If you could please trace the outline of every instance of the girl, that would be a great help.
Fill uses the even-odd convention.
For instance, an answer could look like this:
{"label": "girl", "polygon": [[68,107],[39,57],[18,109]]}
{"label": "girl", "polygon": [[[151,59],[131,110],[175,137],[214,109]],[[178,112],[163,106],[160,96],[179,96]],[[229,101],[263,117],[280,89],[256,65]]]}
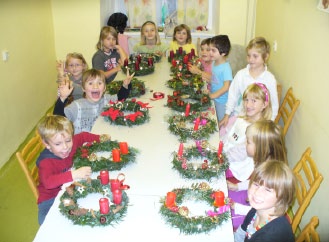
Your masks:
{"label": "girl", "polygon": [[121,69],[120,63],[127,58],[127,55],[120,45],[118,45],[118,35],[116,31],[113,27],[108,26],[104,26],[101,30],[98,43],[97,42],[97,47],[98,51],[93,55],[92,60],[92,65],[94,69],[105,71],[104,72],[106,79],[106,84],[110,83],[116,76],[116,75]]}
{"label": "girl", "polygon": [[[270,120],[260,120],[248,126],[246,132],[246,136],[247,140],[246,145],[246,151],[248,156],[253,158],[254,162],[254,166],[256,167],[263,162],[270,160],[278,160],[287,163],[286,153],[286,149],[282,129],[279,125]],[[229,189],[228,195],[231,199],[233,203],[231,207],[232,207],[232,216],[233,228],[236,229],[242,223],[245,216],[251,208],[247,200],[247,193],[248,185],[249,181],[247,180],[243,182],[234,183],[227,180],[228,189]]]}
{"label": "girl", "polygon": [[[74,126],[74,130],[75,134],[85,131],[90,132],[95,121],[99,115],[103,111],[103,107],[110,101],[115,101],[127,98],[129,94],[130,90],[129,85],[134,75],[135,74],[129,75],[129,71],[127,71],[127,78],[123,82],[123,88],[121,88],[117,96],[115,95],[104,94],[106,89],[105,78],[104,72],[95,69],[91,69],[86,71],[83,75],[82,80],[82,86],[85,93],[85,98],[80,99],[76,100],[64,109],[64,114],[69,120],[73,122]],[[61,97],[59,98],[64,98],[70,90],[69,91],[68,83],[62,88]]]}
{"label": "girl", "polygon": [[167,44],[162,44],[161,41],[157,28],[154,22],[150,21],[147,21],[142,25],[141,30],[141,42],[133,47],[134,52],[141,53],[154,53],[161,56],[165,55],[165,53],[168,48]]}
{"label": "girl", "polygon": [[[248,63],[247,67],[239,71],[235,76],[230,86],[228,96],[228,100],[226,106],[225,115],[223,119],[219,122],[219,126],[223,126],[226,127],[229,122],[230,116],[236,117],[240,114],[242,109],[242,105],[239,101],[245,89],[251,84],[256,82],[265,84],[270,92],[273,112],[272,113],[271,119],[274,120],[278,112],[279,102],[278,104],[277,85],[276,80],[272,73],[268,71],[266,63],[269,58],[270,52],[270,46],[266,39],[262,37],[257,37],[250,41],[246,49],[247,51],[247,59]],[[234,121],[234,117],[230,123]]]}
{"label": "girl", "polygon": [[190,29],[187,25],[183,24],[182,24],[180,25],[179,25],[174,28],[173,39],[170,44],[169,50],[173,50],[176,54],[176,51],[180,48],[178,47],[182,47],[186,54],[190,53],[192,48],[193,49],[195,50],[195,54],[197,55],[195,46],[192,42],[192,38]]}
{"label": "girl", "polygon": [[295,241],[291,226],[285,214],[288,208],[292,203],[295,196],[296,184],[294,175],[290,168],[284,162],[272,160],[270,161],[264,162],[257,166],[250,179],[248,191],[248,198],[252,208],[248,213],[243,223],[234,234],[235,238],[235,242],[257,242],[255,241],[270,242],[276,241],[285,242],[291,242]]}

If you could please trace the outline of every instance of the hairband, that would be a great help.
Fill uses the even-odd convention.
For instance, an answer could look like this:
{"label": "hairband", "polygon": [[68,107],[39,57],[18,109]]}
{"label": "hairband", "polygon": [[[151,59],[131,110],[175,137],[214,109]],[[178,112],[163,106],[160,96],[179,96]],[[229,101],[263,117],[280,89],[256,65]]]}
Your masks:
{"label": "hairband", "polygon": [[266,87],[263,83],[254,83],[257,85],[262,89],[265,94],[265,102],[268,102],[269,101],[269,97],[268,90]]}

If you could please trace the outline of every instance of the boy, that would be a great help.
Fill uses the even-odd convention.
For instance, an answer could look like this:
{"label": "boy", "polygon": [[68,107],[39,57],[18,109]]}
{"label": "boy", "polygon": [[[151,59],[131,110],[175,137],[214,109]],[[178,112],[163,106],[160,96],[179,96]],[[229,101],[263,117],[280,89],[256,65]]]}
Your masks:
{"label": "boy", "polygon": [[78,179],[88,179],[92,173],[91,167],[82,167],[76,170],[71,170],[73,157],[78,147],[82,146],[86,142],[98,142],[110,139],[109,135],[104,135],[100,136],[84,132],[77,135],[73,136],[73,125],[67,118],[57,115],[52,115],[44,118],[38,125],[38,132],[46,148],[40,154],[36,163],[39,169],[39,182],[38,189],[39,193],[38,202],[37,201],[39,210],[38,215],[38,220],[40,225],[42,224],[47,214],[63,184]]}

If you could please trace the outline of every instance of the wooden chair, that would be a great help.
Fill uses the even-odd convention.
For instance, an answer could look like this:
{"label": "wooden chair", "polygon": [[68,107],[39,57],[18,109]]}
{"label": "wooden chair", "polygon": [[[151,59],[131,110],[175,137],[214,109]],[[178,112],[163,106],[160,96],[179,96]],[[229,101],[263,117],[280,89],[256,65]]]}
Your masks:
{"label": "wooden chair", "polygon": [[315,229],[319,223],[319,220],[317,216],[313,216],[310,221],[303,229],[297,238],[296,237],[296,242],[320,242],[320,239],[318,234],[316,230]]}
{"label": "wooden chair", "polygon": [[292,88],[293,87],[290,87],[287,92],[279,108],[277,116],[274,122],[278,125],[281,119],[283,123],[283,135],[285,136],[290,126],[295,113],[300,103],[300,100],[296,99],[293,93]]}
{"label": "wooden chair", "polygon": [[34,135],[23,148],[22,151],[17,151],[16,156],[21,167],[25,175],[29,185],[36,199],[38,198],[38,193],[37,186],[39,181],[38,172],[38,168],[36,165],[36,161],[40,153],[44,148],[41,138],[38,134]]}
{"label": "wooden chair", "polygon": [[323,179],[322,175],[319,173],[315,162],[311,156],[311,149],[312,148],[308,147],[301,157],[301,158],[295,166],[293,171],[297,179],[296,200],[298,204],[298,207],[294,213],[293,211],[293,207],[291,207],[289,212],[290,216],[292,215],[291,222],[292,220],[292,229],[295,234],[300,223],[302,217],[305,211],[309,205],[314,195],[318,189]]}

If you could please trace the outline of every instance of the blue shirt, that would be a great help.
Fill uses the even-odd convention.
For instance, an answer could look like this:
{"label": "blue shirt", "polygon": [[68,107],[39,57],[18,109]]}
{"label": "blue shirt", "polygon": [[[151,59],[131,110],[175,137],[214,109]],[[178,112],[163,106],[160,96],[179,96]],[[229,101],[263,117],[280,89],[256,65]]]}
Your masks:
{"label": "blue shirt", "polygon": [[[223,87],[224,83],[224,81],[232,81],[233,77],[232,74],[232,70],[230,65],[229,62],[226,62],[222,64],[218,65],[214,65],[214,63],[213,61],[212,68],[212,76],[211,89],[211,93],[215,92]],[[227,102],[228,98],[228,92],[227,92],[215,99],[213,100],[219,103],[224,104]]]}

